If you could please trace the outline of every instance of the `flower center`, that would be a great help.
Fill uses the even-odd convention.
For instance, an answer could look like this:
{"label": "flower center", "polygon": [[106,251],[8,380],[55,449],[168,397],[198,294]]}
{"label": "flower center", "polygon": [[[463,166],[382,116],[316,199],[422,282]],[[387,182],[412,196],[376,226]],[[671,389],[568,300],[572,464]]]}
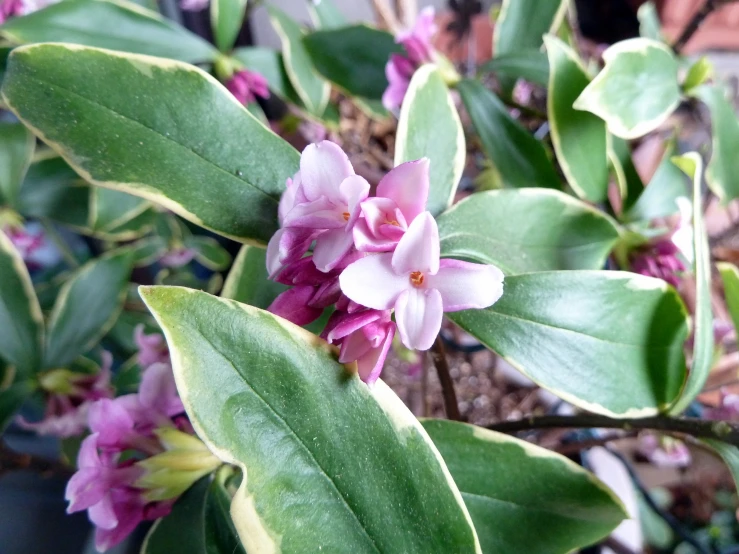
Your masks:
{"label": "flower center", "polygon": [[342,214],[345,221],[348,221],[350,218],[350,213],[348,212],[343,212],[343,214]]}
{"label": "flower center", "polygon": [[423,285],[425,278],[423,273],[419,271],[415,271],[410,274],[409,278],[412,285],[416,287],[419,287]]}
{"label": "flower center", "polygon": [[386,224],[394,226],[400,226],[399,222],[396,220],[386,220],[385,223]]}

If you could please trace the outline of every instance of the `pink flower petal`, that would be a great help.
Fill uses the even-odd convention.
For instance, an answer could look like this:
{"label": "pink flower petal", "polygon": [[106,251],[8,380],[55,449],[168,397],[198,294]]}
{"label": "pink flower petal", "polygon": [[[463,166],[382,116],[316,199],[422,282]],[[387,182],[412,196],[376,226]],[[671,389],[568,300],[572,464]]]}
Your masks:
{"label": "pink flower petal", "polygon": [[352,314],[335,312],[336,318],[332,317],[333,321],[331,322],[332,328],[327,334],[326,338],[327,342],[332,343],[346,337],[365,326],[380,319],[383,315],[383,312],[375,310],[364,310],[366,311]]}
{"label": "pink flower petal", "polygon": [[295,262],[301,259],[310,246],[317,234],[316,230],[308,229],[284,228],[278,230],[271,238],[267,248],[266,259],[266,264],[269,275],[273,278],[284,266]]}
{"label": "pink flower petal", "polygon": [[303,190],[307,199],[312,201],[324,196],[336,204],[341,203],[341,196],[339,188],[343,180],[350,176],[355,174],[348,157],[340,147],[331,141],[323,141],[317,144],[310,144],[303,151],[300,161],[300,170]]}
{"label": "pink flower petal", "polygon": [[386,334],[384,339],[380,346],[370,349],[362,356],[357,359],[358,373],[361,379],[369,385],[374,384],[381,374],[384,364],[395,334],[396,325],[392,322],[386,323]]}
{"label": "pink flower petal", "polygon": [[397,244],[397,241],[377,235],[370,229],[365,219],[359,219],[353,228],[352,232],[355,246],[359,251],[366,252],[388,252],[394,250]]}
{"label": "pink flower petal", "polygon": [[429,212],[424,212],[416,217],[409,227],[405,234],[400,240],[392,258],[392,267],[396,274],[406,274],[417,271],[434,275],[439,269],[440,246],[437,223]]}
{"label": "pink flower petal", "polygon": [[399,297],[395,305],[395,314],[397,326],[403,343],[408,349],[427,350],[432,346],[441,328],[443,309],[441,294],[436,289],[423,289],[411,287]]}
{"label": "pink flower petal", "polygon": [[368,256],[353,263],[346,268],[340,276],[340,283],[342,291],[349,299],[361,305],[378,310],[387,310],[393,307],[399,295],[411,286],[407,275],[398,275],[393,271],[392,264],[393,253],[382,253]]}
{"label": "pink flower petal", "polygon": [[437,275],[426,275],[426,287],[438,290],[442,298],[444,312],[450,312],[469,309],[480,309],[489,307],[499,299],[503,292],[503,274],[496,266],[471,263],[450,259],[442,259]]}
{"label": "pink flower petal", "polygon": [[344,216],[345,208],[341,205],[335,203],[325,196],[322,196],[317,199],[309,202],[298,204],[291,210],[286,215],[283,222],[283,227],[296,227],[314,229],[329,229],[342,228],[346,225],[347,221]]}
{"label": "pink flower petal", "polygon": [[315,292],[315,288],[310,286],[296,286],[280,294],[272,303],[268,308],[268,311],[289,321],[297,325],[305,325],[314,321],[323,313],[322,309],[313,308],[308,305]]}
{"label": "pink flower petal", "polygon": [[349,252],[353,245],[353,240],[352,233],[343,228],[339,229],[332,229],[324,232],[317,237],[313,254],[313,260],[316,266],[320,271],[327,272],[335,268]]}
{"label": "pink flower petal", "polygon": [[288,178],[286,184],[286,189],[281,196],[278,208],[278,218],[281,225],[282,225],[285,217],[293,208],[297,202],[296,198],[298,190],[301,185],[300,172],[297,172],[292,179]]}
{"label": "pink flower petal", "polygon": [[349,229],[353,226],[360,214],[360,203],[368,197],[370,189],[369,183],[362,177],[357,175],[353,175],[345,179],[340,186],[341,195],[347,207],[347,212],[351,215],[346,221],[346,225]]}
{"label": "pink flower petal", "polygon": [[125,396],[114,399],[102,399],[97,401],[90,406],[88,414],[88,420],[91,431],[99,434],[97,443],[100,448],[112,448],[125,447],[126,438],[129,437],[134,427],[134,418],[127,408]]}
{"label": "pink flower petal", "polygon": [[377,196],[392,199],[404,215],[406,222],[411,222],[426,209],[429,191],[429,167],[430,163],[428,158],[423,158],[419,160],[404,163],[392,169],[379,183],[377,189]]}

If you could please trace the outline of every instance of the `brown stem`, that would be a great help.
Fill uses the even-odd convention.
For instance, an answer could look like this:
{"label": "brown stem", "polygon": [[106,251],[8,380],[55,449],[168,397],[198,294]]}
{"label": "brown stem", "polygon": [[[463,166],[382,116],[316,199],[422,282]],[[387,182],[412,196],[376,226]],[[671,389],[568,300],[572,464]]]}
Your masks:
{"label": "brown stem", "polygon": [[0,476],[11,471],[24,470],[33,471],[41,474],[45,476],[60,476],[66,478],[70,477],[74,473],[73,469],[59,461],[55,460],[51,460],[30,454],[20,453],[11,450],[4,442],[0,441]]}
{"label": "brown stem", "polygon": [[579,414],[572,416],[560,416],[554,415],[532,416],[518,420],[502,422],[486,427],[492,430],[505,433],[550,428],[599,428],[622,429],[628,431],[646,429],[685,434],[700,438],[707,438],[722,441],[739,447],[739,424],[723,421],[710,421],[692,418],[676,418],[661,416],[633,419],[615,419],[604,416],[592,414]]}
{"label": "brown stem", "polygon": [[736,0],[706,0],[705,4],[695,13],[673,45],[673,49],[676,53],[680,53],[708,16],[714,11],[723,5]]}
{"label": "brown stem", "polygon": [[636,434],[632,432],[625,433],[614,433],[601,438],[597,438],[565,443],[552,449],[556,452],[565,455],[573,454],[583,450],[599,446],[604,446],[611,442],[634,436]]}
{"label": "brown stem", "polygon": [[445,350],[440,337],[437,337],[429,353],[438,373],[439,380],[441,384],[446,414],[449,419],[457,421],[463,421],[459,409],[453,381],[451,377]]}

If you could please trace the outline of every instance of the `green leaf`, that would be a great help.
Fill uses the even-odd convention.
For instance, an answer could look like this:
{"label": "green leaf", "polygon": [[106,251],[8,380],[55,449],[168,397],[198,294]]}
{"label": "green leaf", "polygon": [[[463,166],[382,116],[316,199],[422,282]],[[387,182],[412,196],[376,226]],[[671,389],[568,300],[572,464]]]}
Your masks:
{"label": "green leaf", "polygon": [[292,85],[285,69],[283,58],[281,53],[266,47],[245,47],[234,50],[232,54],[234,58],[243,64],[246,68],[260,73],[267,81],[271,91],[285,101],[303,106],[302,102]]}
{"label": "green leaf", "polygon": [[724,262],[718,262],[717,265],[723,284],[725,298],[729,313],[735,328],[739,330],[739,268],[730,263]]}
{"label": "green leaf", "polygon": [[523,79],[545,87],[548,86],[550,69],[548,59],[546,54],[538,49],[529,49],[511,52],[502,55],[498,55],[481,66],[480,73],[493,73],[507,78],[510,80]]}
{"label": "green leaf", "polygon": [[238,535],[237,531],[230,514],[231,496],[220,481],[220,473],[210,486],[206,500],[205,511],[205,532],[206,544],[211,548],[207,554],[246,554]]}
{"label": "green leaf", "polygon": [[679,212],[678,198],[688,196],[685,176],[671,161],[675,151],[675,140],[671,139],[667,143],[663,157],[652,178],[631,208],[623,214],[626,221],[646,221],[671,215]]}
{"label": "green leaf", "polygon": [[513,274],[562,269],[601,269],[620,234],[613,222],[601,212],[561,192],[545,189],[488,191],[474,194],[455,205],[438,218],[442,256],[498,265],[506,274]]}
{"label": "green leaf", "polygon": [[712,63],[704,56],[693,63],[690,67],[687,74],[684,79],[682,86],[683,91],[687,94],[691,94],[694,90],[694,89],[703,84],[713,75],[714,71]]}
{"label": "green leaf", "polygon": [[678,64],[671,50],[662,43],[649,39],[637,38],[619,42],[606,50],[603,55],[605,67],[586,88],[574,104],[575,109],[589,111],[605,120],[611,133],[625,139],[638,138],[654,130],[667,119],[680,102],[680,88],[678,82]]}
{"label": "green leaf", "polygon": [[35,139],[21,123],[0,122],[0,205],[4,204],[17,209],[20,188],[31,161],[35,147]]}
{"label": "green leaf", "polygon": [[580,408],[614,417],[645,417],[667,408],[676,400],[683,386],[686,372],[683,345],[688,333],[687,311],[678,294],[662,280],[624,272],[608,271],[560,271],[526,274],[505,278],[503,297],[491,307],[483,310],[471,310],[447,314],[449,318],[542,387]]}
{"label": "green leaf", "polygon": [[733,445],[720,441],[711,439],[702,439],[701,442],[707,445],[719,455],[728,468],[734,480],[737,490],[739,490],[739,448]]}
{"label": "green leaf", "polygon": [[38,135],[57,150],[78,173],[94,184],[136,195],[161,204],[197,224],[238,240],[266,243],[277,228],[277,206],[286,178],[297,172],[299,160],[297,152],[253,117],[214,79],[197,68],[177,62],[75,46],[40,44],[14,49],[3,87],[3,95],[12,110]]}
{"label": "green leaf", "polygon": [[191,236],[185,240],[185,247],[196,249],[196,260],[209,269],[216,271],[221,271],[227,268],[231,262],[231,256],[227,250],[221,246],[219,242],[212,237],[198,236]]}
{"label": "green leaf", "polygon": [[247,4],[247,0],[211,0],[210,5],[210,11],[211,25],[216,45],[222,52],[226,52],[231,49],[242,27]]}
{"label": "green leaf", "polygon": [[[607,536],[628,514],[614,493],[592,474],[563,456],[521,440],[476,426],[444,420],[421,420],[448,466],[470,512],[484,553],[564,554],[592,544]],[[536,529],[536,533],[525,532],[526,529]]]}
{"label": "green leaf", "polygon": [[178,499],[169,515],[157,520],[147,535],[140,554],[238,554],[245,554],[232,523],[228,508],[230,501],[227,493],[218,481],[205,477],[197,482]]}
{"label": "green leaf", "polygon": [[714,347],[713,317],[711,303],[711,269],[710,252],[707,233],[703,216],[703,202],[701,188],[703,165],[701,157],[693,152],[672,159],[693,181],[693,221],[694,271],[696,283],[695,300],[695,311],[693,321],[694,340],[692,366],[680,397],[670,411],[676,414],[683,412],[703,389],[713,364]]}
{"label": "green leaf", "polygon": [[111,231],[130,221],[148,209],[150,205],[147,201],[139,197],[120,191],[98,187],[90,189],[91,196],[90,201],[91,208],[89,226],[92,230],[104,233]]}
{"label": "green leaf", "polygon": [[645,187],[639,175],[633,162],[630,146],[627,141],[607,133],[608,157],[614,172],[621,196],[623,201],[622,212],[627,212],[637,200],[643,192]]}
{"label": "green leaf", "polygon": [[321,116],[326,108],[329,100],[330,88],[329,83],[320,76],[313,65],[309,54],[303,42],[304,32],[297,23],[286,14],[272,5],[268,9],[273,26],[281,41],[285,69],[296,92],[310,113],[317,116]]}
{"label": "green leaf", "polygon": [[18,211],[26,217],[48,218],[80,230],[84,229],[89,221],[89,207],[90,187],[81,180],[62,158],[56,157],[39,161],[31,164],[20,191]]}
{"label": "green leaf", "polygon": [[736,146],[739,142],[739,121],[733,107],[726,98],[722,89],[718,87],[705,85],[698,88],[692,93],[708,106],[711,115],[712,127],[712,155],[706,171],[706,180],[710,188],[724,204],[739,197],[739,157],[735,154]]}
{"label": "green leaf", "polygon": [[0,357],[15,367],[18,374],[26,377],[37,371],[40,367],[44,328],[42,312],[27,270],[22,258],[6,235],[0,230],[0,330]]}
{"label": "green leaf", "polygon": [[23,403],[28,399],[33,391],[33,386],[30,381],[26,380],[15,383],[4,389],[0,389],[0,437],[2,435]]}
{"label": "green leaf", "polygon": [[390,33],[362,25],[358,25],[333,30],[321,31],[310,33],[302,40],[316,69],[327,79],[350,95],[377,100],[381,99],[388,83],[385,73],[385,67],[391,54],[403,51]]}
{"label": "green leaf", "polygon": [[417,420],[381,380],[370,388],[360,381],[353,366],[343,366],[336,361],[336,351],[313,335],[265,311],[181,288],[143,287],[140,293],[166,334],[177,382],[188,414],[200,436],[221,459],[240,466],[247,476],[234,497],[231,513],[246,551],[325,552],[479,552],[478,541],[459,493],[435,448]]}
{"label": "green leaf", "polygon": [[344,16],[332,0],[315,0],[308,3],[308,10],[313,24],[319,29],[326,30],[340,28],[346,26],[347,22]]}
{"label": "green leaf", "polygon": [[477,80],[463,80],[456,85],[482,143],[484,151],[491,159],[506,185],[518,188],[527,187],[541,187],[560,188],[559,179],[542,143],[533,136],[518,122],[511,117],[503,103]]}
{"label": "green leaf", "polygon": [[129,249],[124,249],[91,261],[76,271],[61,289],[49,319],[44,365],[48,369],[63,367],[70,363],[79,355],[94,346],[111,328],[122,308],[133,261],[133,252]]}
{"label": "green leaf", "polygon": [[606,127],[603,120],[587,112],[577,110],[572,107],[574,102],[590,82],[590,78],[574,51],[552,35],[544,38],[551,68],[547,106],[552,140],[559,163],[569,184],[579,197],[594,202],[601,202],[606,199],[609,179],[609,172],[607,151]]}
{"label": "green leaf", "polygon": [[[499,15],[495,24],[495,31],[493,39],[493,46],[494,58],[533,49],[539,49],[542,45],[542,38],[546,33],[555,31],[559,21],[563,18],[567,3],[562,0],[503,0]],[[502,83],[504,90],[511,90],[515,79],[504,79]]]}
{"label": "green leaf", "polygon": [[658,41],[664,42],[659,15],[653,1],[647,1],[638,8],[637,16],[639,23],[639,33],[641,37]]}
{"label": "green leaf", "polygon": [[446,209],[452,202],[463,171],[466,158],[466,148],[463,128],[448,89],[436,67],[432,65],[425,65],[415,72],[402,105],[395,144],[395,165],[427,157],[430,161],[430,186],[427,210],[435,215]]}
{"label": "green leaf", "polygon": [[3,80],[6,69],[7,63],[7,59],[11,52],[13,48],[6,46],[0,46],[0,86]]}
{"label": "green leaf", "polygon": [[143,54],[180,60],[186,62],[204,62],[214,59],[218,53],[212,45],[184,28],[152,11],[122,0],[76,0],[72,2],[60,2],[22,17],[9,19],[0,29],[0,35],[15,43],[62,42],[104,48],[137,54]]}
{"label": "green leaf", "polygon": [[247,246],[243,246],[237,256],[225,282],[221,295],[224,298],[230,299],[262,309],[267,309],[279,294],[287,290],[286,286],[269,279],[266,267],[266,250],[259,248]]}

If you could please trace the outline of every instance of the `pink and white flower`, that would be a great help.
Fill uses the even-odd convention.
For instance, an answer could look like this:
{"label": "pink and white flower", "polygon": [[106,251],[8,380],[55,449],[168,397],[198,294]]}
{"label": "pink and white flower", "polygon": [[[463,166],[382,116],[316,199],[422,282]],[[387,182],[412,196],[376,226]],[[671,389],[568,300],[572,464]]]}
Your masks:
{"label": "pink and white flower", "polygon": [[429,159],[423,158],[417,161],[407,162],[392,169],[378,184],[376,196],[363,201],[360,206],[362,215],[354,227],[353,236],[357,250],[367,252],[381,252],[394,250],[399,241],[415,218],[425,210],[429,191]]}
{"label": "pink and white flower", "polygon": [[278,213],[283,227],[270,241],[267,251],[268,269],[273,276],[284,266],[300,259],[314,241],[313,260],[319,271],[327,272],[336,267],[349,252],[353,246],[352,230],[360,214],[360,203],[368,197],[370,187],[367,181],[356,174],[347,156],[339,146],[329,141],[307,146],[301,156],[299,173],[289,182],[280,204]]}
{"label": "pink and white flower", "polygon": [[443,312],[486,308],[498,300],[503,293],[503,274],[496,266],[477,264],[450,259],[440,260],[440,248],[437,224],[429,212],[424,212],[415,219],[399,242],[394,252],[371,255],[352,263],[340,276],[341,289],[348,298],[366,307],[378,310],[394,309],[396,321],[402,342],[409,348],[423,350],[430,348],[441,327]]}
{"label": "pink and white flower", "polygon": [[321,336],[329,342],[340,346],[339,362],[344,363],[356,362],[360,377],[370,385],[378,378],[397,329],[406,348],[421,350],[429,349],[440,330],[443,312],[489,307],[502,295],[503,274],[497,267],[441,258],[437,224],[430,213],[425,211],[430,186],[429,173],[430,162],[426,158],[401,164],[388,173],[378,185],[375,197],[368,198],[370,185],[355,173],[346,155],[336,144],[324,141],[306,148],[301,157],[300,170],[289,182],[278,207],[278,217],[282,226],[269,242],[267,253],[267,268],[272,279],[291,287],[275,299],[268,310],[301,326],[317,319],[332,304],[336,308]]}

